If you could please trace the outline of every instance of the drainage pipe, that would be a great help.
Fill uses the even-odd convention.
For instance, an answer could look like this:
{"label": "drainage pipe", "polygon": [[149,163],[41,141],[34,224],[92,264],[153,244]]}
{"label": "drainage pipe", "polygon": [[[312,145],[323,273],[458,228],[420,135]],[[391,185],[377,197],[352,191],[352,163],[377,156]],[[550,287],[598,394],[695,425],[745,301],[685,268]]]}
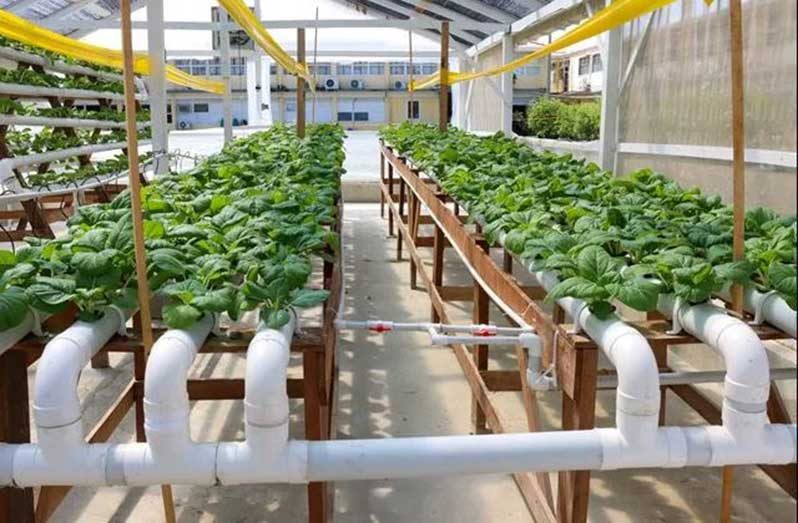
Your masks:
{"label": "drainage pipe", "polygon": [[145,377],[144,403],[146,443],[114,446],[109,449],[106,473],[110,482],[132,485],[148,485],[162,483],[212,485],[215,481],[214,466],[216,450],[216,443],[196,443],[191,440],[189,414],[190,408],[187,386],[188,372],[200,348],[210,333],[214,323],[213,315],[207,315],[187,329],[172,329],[163,334],[154,345],[148,359]]}
{"label": "drainage pipe", "polygon": [[262,325],[248,347],[245,388],[245,442],[224,442],[219,444],[216,471],[219,482],[224,485],[271,482],[303,482],[307,466],[307,452],[298,442],[289,442],[289,400],[285,386],[293,333],[296,325],[296,316],[292,311],[290,321],[278,331]]}
{"label": "drainage pipe", "polygon": [[38,440],[37,444],[23,444],[17,448],[13,458],[14,480],[17,484],[94,485],[105,477],[104,467],[106,446],[86,444],[83,433],[81,408],[77,388],[80,372],[110,339],[114,334],[124,327],[128,314],[110,307],[99,320],[92,322],[78,321],[51,340],[46,346],[37,366],[33,408]]}
{"label": "drainage pipe", "polygon": [[753,330],[742,321],[727,314],[725,310],[710,304],[691,305],[683,303],[672,295],[660,295],[657,308],[661,313],[674,320],[679,326],[716,351],[720,353],[724,360],[727,372],[724,382],[724,398],[722,412],[723,423],[730,431],[743,433],[762,429],[767,423],[766,406],[770,391],[770,374],[769,363],[764,345]]}
{"label": "drainage pipe", "polygon": [[[759,323],[766,322],[795,338],[798,336],[798,313],[790,307],[784,299],[773,292],[762,293],[750,284],[743,289],[744,309],[748,312],[755,315],[755,322]],[[727,287],[717,294],[727,301],[731,300],[730,287]]]}
{"label": "drainage pipe", "polygon": [[[675,371],[671,372],[660,373],[660,386],[666,386],[692,384],[702,384],[723,382],[726,375],[726,371]],[[789,380],[794,380],[798,379],[796,368],[779,368],[770,370],[770,381]],[[609,389],[617,387],[618,379],[616,374],[608,374],[606,375],[599,375],[597,381],[597,388],[602,389]]]}

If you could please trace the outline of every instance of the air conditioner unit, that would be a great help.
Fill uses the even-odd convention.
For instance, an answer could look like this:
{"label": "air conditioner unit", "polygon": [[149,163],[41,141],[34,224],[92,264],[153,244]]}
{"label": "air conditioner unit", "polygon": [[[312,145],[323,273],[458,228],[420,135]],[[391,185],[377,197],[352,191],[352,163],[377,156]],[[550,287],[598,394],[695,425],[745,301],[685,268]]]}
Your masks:
{"label": "air conditioner unit", "polygon": [[350,81],[350,88],[356,90],[361,90],[365,89],[365,82],[362,80],[358,79],[354,79]]}
{"label": "air conditioner unit", "polygon": [[398,80],[393,83],[393,89],[399,91],[406,90],[407,88],[407,82],[399,80]]}
{"label": "air conditioner unit", "polygon": [[324,80],[323,85],[323,86],[326,90],[331,91],[338,90],[339,88],[339,84],[337,79],[335,78],[329,77]]}

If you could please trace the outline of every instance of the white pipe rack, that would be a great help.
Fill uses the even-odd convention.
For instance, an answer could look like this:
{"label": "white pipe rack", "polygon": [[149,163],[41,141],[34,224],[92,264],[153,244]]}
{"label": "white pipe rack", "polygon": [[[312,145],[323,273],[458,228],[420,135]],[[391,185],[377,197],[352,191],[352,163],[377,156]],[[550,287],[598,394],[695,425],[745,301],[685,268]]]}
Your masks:
{"label": "white pipe rack", "polygon": [[[126,123],[107,120],[98,120],[74,118],[56,118],[35,116],[17,115],[0,115],[0,125],[22,125],[31,126],[54,127],[90,128],[113,129],[122,129],[126,127]],[[149,122],[138,122],[136,128],[141,129],[149,127]]]}
{"label": "white pipe rack", "polygon": [[[101,178],[93,177],[86,179],[79,185],[73,184],[63,185],[54,185],[46,190],[34,190],[26,189],[22,192],[17,193],[11,192],[0,195],[0,205],[52,196],[79,193],[102,186],[119,179],[128,177],[128,169]],[[154,160],[142,165],[142,173],[145,171],[146,167],[154,165]]]}
{"label": "white pipe rack", "polygon": [[[0,180],[5,179],[13,169],[50,162],[53,162],[65,159],[95,153],[127,148],[127,141],[107,143],[92,144],[46,152],[27,155],[0,160]],[[146,146],[151,144],[151,140],[144,140],[138,143],[141,146]]]}
{"label": "white pipe rack", "polygon": [[[469,436],[453,436],[310,442],[288,440],[288,397],[284,388],[294,319],[280,331],[261,328],[248,349],[246,384],[246,441],[195,443],[189,437],[189,405],[186,387],[187,372],[213,323],[207,317],[187,331],[169,331],[159,339],[148,362],[145,383],[145,421],[148,443],[87,444],[80,429],[80,408],[76,401],[77,373],[99,349],[118,323],[106,319],[94,324],[78,323],[48,344],[38,370],[34,406],[39,442],[34,444],[0,444],[0,486],[72,485],[79,486],[182,484],[201,485],[378,479],[471,474],[652,467],[717,466],[733,464],[782,464],[796,461],[796,425],[764,425],[742,432],[725,426],[671,427],[631,430],[643,420],[633,413],[640,380],[625,374],[636,367],[620,363],[620,358],[635,358],[634,353],[619,350],[619,337],[606,352],[615,359],[622,383],[618,393],[618,429]],[[598,326],[587,317],[587,330]]]}
{"label": "white pipe rack", "polygon": [[40,66],[51,71],[77,75],[84,75],[112,81],[123,81],[122,75],[120,74],[97,70],[89,67],[77,65],[59,61],[53,61],[45,57],[11,48],[7,47],[0,47],[0,57],[5,58],[12,61],[25,63]]}
{"label": "white pipe rack", "polygon": [[[60,98],[99,100],[99,99],[117,101],[124,101],[124,94],[107,91],[99,91],[84,89],[79,89],[37,86],[24,84],[16,84],[0,82],[0,94],[13,96],[25,99]],[[135,96],[139,100],[144,99],[140,93]]]}

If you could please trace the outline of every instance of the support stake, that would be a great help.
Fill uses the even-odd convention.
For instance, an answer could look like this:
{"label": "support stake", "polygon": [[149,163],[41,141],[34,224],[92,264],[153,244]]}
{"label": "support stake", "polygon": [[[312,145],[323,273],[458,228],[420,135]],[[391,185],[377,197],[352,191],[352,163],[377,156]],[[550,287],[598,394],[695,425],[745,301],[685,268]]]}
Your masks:
{"label": "support stake", "polygon": [[[143,225],[141,198],[141,180],[139,174],[139,166],[133,56],[131,18],[131,0],[121,0],[122,41],[124,66],[124,85],[129,174],[133,222],[133,235],[140,323],[143,354],[145,360],[153,344],[152,321],[150,310],[150,292],[148,280]],[[170,523],[175,522],[175,513],[171,489],[171,485],[162,485],[165,520]]]}
{"label": "support stake", "polygon": [[[297,117],[296,130],[299,138],[305,138],[306,115],[305,98],[305,81],[301,76],[297,75]],[[300,27],[297,31],[297,61],[304,66],[306,58],[305,54],[305,29]]]}

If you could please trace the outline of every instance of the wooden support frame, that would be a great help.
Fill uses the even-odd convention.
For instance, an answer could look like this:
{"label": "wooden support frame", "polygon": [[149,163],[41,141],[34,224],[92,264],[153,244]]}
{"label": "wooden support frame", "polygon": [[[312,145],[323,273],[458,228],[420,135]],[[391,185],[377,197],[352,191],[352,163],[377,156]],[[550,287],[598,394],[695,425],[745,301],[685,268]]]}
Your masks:
{"label": "wooden support frame", "polygon": [[[542,289],[524,289],[512,275],[513,257],[505,252],[500,266],[488,255],[484,240],[466,228],[457,203],[441,197],[441,192],[435,181],[414,169],[388,146],[381,144],[381,161],[388,161],[387,168],[397,175],[397,181],[405,190],[400,198],[393,198],[389,187],[383,183],[381,187],[388,215],[398,229],[398,247],[404,244],[430,297],[434,320],[448,322],[444,302],[462,298],[462,290],[443,285],[442,243],[447,242],[471,270],[480,276],[479,287],[495,296],[526,322],[536,328],[544,343],[544,361],[551,362],[556,354],[557,372],[563,395],[563,430],[581,430],[593,428],[595,420],[596,387],[598,370],[598,349],[592,341],[571,331],[571,326],[564,324],[562,310],[556,307],[553,314],[546,313],[536,301],[543,297]],[[558,473],[557,501],[553,502],[548,479],[527,475],[513,475],[535,521],[585,522],[588,514],[590,471]],[[465,346],[453,346],[453,350],[472,391],[475,403],[484,413],[488,428],[495,433],[504,431],[501,418],[488,392],[522,391],[529,430],[538,430],[537,409],[533,394],[525,384],[525,353],[518,347],[519,377],[513,378],[508,373],[479,368]],[[661,319],[651,319],[641,322],[628,322],[646,337],[663,369],[667,366],[667,350],[669,346],[701,343],[688,334],[670,334],[668,323]],[[434,233],[432,242],[413,242],[401,205],[405,198],[416,198],[429,214]],[[708,421],[719,420],[720,410],[700,394],[694,386],[668,386]],[[795,465],[780,467],[762,467],[786,492],[795,497]],[[750,325],[762,340],[790,338],[786,334],[766,325]],[[776,422],[786,420],[786,411],[779,404],[777,393],[772,393],[770,418]],[[418,249],[433,247],[432,276],[427,274]]]}

